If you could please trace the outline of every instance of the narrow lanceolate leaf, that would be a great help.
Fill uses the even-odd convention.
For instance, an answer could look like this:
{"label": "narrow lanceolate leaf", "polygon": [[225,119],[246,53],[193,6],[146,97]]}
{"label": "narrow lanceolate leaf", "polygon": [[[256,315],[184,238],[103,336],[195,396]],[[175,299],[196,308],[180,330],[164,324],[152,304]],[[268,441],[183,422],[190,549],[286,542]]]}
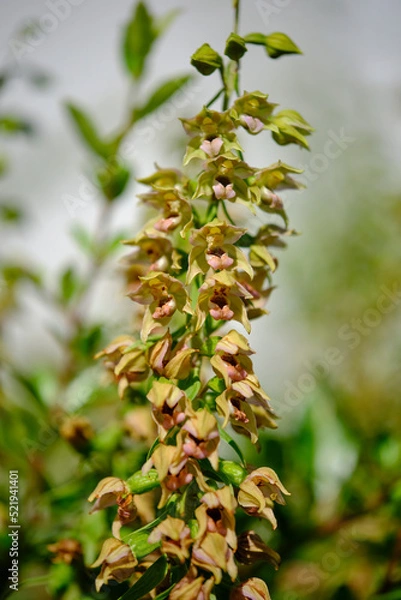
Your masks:
{"label": "narrow lanceolate leaf", "polygon": [[0,204],[0,221],[8,223],[21,223],[24,219],[24,214],[22,210],[18,207],[13,206],[10,204]]}
{"label": "narrow lanceolate leaf", "polygon": [[108,158],[112,151],[111,145],[101,139],[90,117],[75,105],[67,102],[66,107],[81,137],[92,151],[103,158]]}
{"label": "narrow lanceolate leaf", "polygon": [[140,79],[144,71],[147,57],[157,36],[154,28],[153,19],[151,15],[143,2],[139,2],[136,7],[132,19],[127,26],[123,42],[123,53],[126,66],[128,70],[136,80]]}
{"label": "narrow lanceolate leaf", "polygon": [[140,600],[159,585],[163,581],[167,574],[168,568],[167,558],[163,555],[150,567],[146,571],[142,576],[126,593],[121,596],[120,600]]}
{"label": "narrow lanceolate leaf", "polygon": [[79,288],[79,281],[76,271],[71,267],[67,267],[62,273],[60,279],[60,291],[61,299],[64,303],[68,303],[73,297],[77,292]]}
{"label": "narrow lanceolate leaf", "polygon": [[302,54],[302,52],[294,42],[284,33],[277,32],[266,36],[266,50],[270,57],[275,59],[285,54]]}
{"label": "narrow lanceolate leaf", "polygon": [[236,452],[242,463],[244,466],[246,463],[243,454],[240,448],[233,438],[222,428],[221,429],[220,424],[218,428],[219,430],[219,434],[221,439],[222,439],[233,448],[235,452]]}
{"label": "narrow lanceolate leaf", "polygon": [[171,79],[161,84],[150,96],[143,106],[133,109],[133,121],[138,121],[156,110],[170,99],[193,78],[189,75]]}
{"label": "narrow lanceolate leaf", "polygon": [[175,20],[180,13],[181,13],[182,9],[176,8],[169,11],[164,15],[157,20],[154,26],[154,28],[158,36],[162,35],[171,25]]}
{"label": "narrow lanceolate leaf", "polygon": [[21,133],[31,135],[34,131],[32,124],[28,122],[28,121],[17,116],[9,115],[0,116],[0,133],[4,133],[10,135]]}

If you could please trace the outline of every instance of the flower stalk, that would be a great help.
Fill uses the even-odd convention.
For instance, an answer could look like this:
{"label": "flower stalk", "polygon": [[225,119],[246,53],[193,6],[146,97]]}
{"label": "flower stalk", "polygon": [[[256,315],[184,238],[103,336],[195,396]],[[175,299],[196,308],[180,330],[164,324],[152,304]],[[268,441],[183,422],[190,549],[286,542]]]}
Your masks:
{"label": "flower stalk", "polygon": [[[246,336],[251,330],[251,321],[264,315],[278,261],[275,249],[285,247],[287,237],[292,235],[279,191],[302,186],[291,175],[300,171],[279,161],[271,166],[251,166],[246,162],[239,134],[243,131],[253,136],[270,132],[278,145],[295,144],[308,148],[306,137],[313,129],[295,110],[278,111],[265,93],[239,91],[239,65],[250,43],[264,46],[271,56],[272,39],[277,41],[274,58],[299,50],[284,34],[239,36],[240,1],[234,0],[234,30],[226,42],[227,65],[221,56],[206,43],[193,54],[192,63],[204,76],[220,70],[224,86],[194,118],[181,120],[189,139],[183,162],[196,177],[176,169],[160,169],[140,182],[150,187],[138,198],[157,213],[129,243],[135,249],[125,264],[129,297],[141,308],[142,324],[140,335],[121,336],[100,353],[119,388],[120,397],[129,399],[132,390],[141,390],[157,429],[157,437],[141,470],[125,480],[109,477],[99,483],[89,500],[96,500],[94,510],[117,505],[117,521],[94,566],[102,567],[96,583],[99,589],[113,579],[118,582],[128,579],[146,593],[172,599],[219,598],[269,600],[266,584],[255,577],[241,582],[241,565],[266,559],[277,569],[280,558],[253,530],[236,534],[236,515],[239,510],[254,518],[266,519],[276,529],[275,505],[285,503],[286,489],[275,472],[267,466],[253,469],[245,464],[239,445],[231,435],[232,430],[258,446],[261,429],[276,427],[274,410],[252,366],[252,350]],[[157,507],[156,519],[142,527],[135,508],[136,498],[151,491]],[[237,462],[222,459],[222,450],[226,442],[238,453]],[[145,565],[156,577],[138,577]],[[221,112],[209,107],[223,95]],[[256,229],[256,216],[265,218],[263,225]]]}

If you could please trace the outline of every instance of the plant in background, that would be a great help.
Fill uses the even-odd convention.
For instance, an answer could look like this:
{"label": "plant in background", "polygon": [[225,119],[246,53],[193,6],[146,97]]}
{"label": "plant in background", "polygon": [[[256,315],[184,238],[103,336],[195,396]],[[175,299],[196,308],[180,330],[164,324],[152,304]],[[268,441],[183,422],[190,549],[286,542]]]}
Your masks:
{"label": "plant in background", "polygon": [[[32,586],[45,585],[50,595],[58,598],[65,594],[80,598],[90,593],[93,577],[84,567],[82,556],[94,558],[98,536],[103,538],[109,523],[92,516],[92,526],[86,524],[87,515],[82,515],[80,492],[86,488],[88,493],[99,478],[118,467],[119,453],[147,433],[131,427],[129,415],[121,415],[108,388],[103,387],[94,371],[93,356],[105,343],[105,323],[93,316],[92,301],[98,285],[105,277],[105,269],[127,234],[113,230],[112,221],[120,206],[119,201],[128,190],[132,167],[123,160],[121,148],[127,137],[135,144],[136,126],[168,101],[191,80],[190,74],[168,78],[148,93],[142,90],[148,61],[157,43],[176,15],[176,10],[156,19],[141,1],[136,5],[123,33],[122,56],[129,80],[130,93],[127,113],[121,126],[107,136],[99,133],[90,114],[71,102],[66,105],[67,112],[91,156],[92,162],[88,184],[94,191],[94,204],[98,212],[97,222],[92,232],[74,222],[71,230],[80,254],[78,261],[70,260],[60,268],[60,276],[55,285],[42,272],[41,265],[29,266],[6,256],[0,260],[0,349],[1,357],[0,376],[0,453],[2,466],[0,515],[5,524],[7,512],[7,469],[18,469],[20,477],[20,501],[24,508],[24,535],[20,539],[21,563],[21,585],[27,598],[37,597],[37,589],[29,590]],[[37,343],[41,350],[49,331],[60,349],[59,360],[48,357],[45,366],[25,364],[10,342],[10,331],[17,320],[33,318],[25,297],[38,299],[46,308],[46,320]],[[35,84],[45,83],[45,76],[35,68],[6,66],[0,72],[0,87],[2,91],[13,77],[22,76]],[[0,116],[0,134],[31,133],[33,126],[13,111],[4,110]],[[0,225],[18,224],[23,216],[11,199],[0,198]],[[71,196],[64,205],[74,219],[86,204],[81,198]],[[0,538],[1,563],[7,564],[8,540],[6,526]],[[139,442],[130,455],[142,458],[143,448]],[[106,425],[98,416],[102,409],[108,416]],[[5,160],[0,158],[0,177],[5,170]],[[55,561],[48,570],[50,552]],[[3,577],[2,584],[8,590],[8,579]]]}
{"label": "plant in background", "polygon": [[[280,558],[253,529],[236,532],[236,516],[239,510],[253,518],[264,518],[276,529],[275,504],[284,504],[287,491],[276,473],[268,466],[253,468],[247,465],[231,430],[250,439],[257,447],[260,428],[276,428],[274,412],[252,366],[252,350],[244,333],[250,333],[251,321],[266,313],[264,306],[272,290],[272,276],[278,264],[273,248],[285,247],[285,237],[292,234],[279,191],[302,187],[292,176],[302,171],[281,162],[254,167],[246,162],[238,135],[242,130],[254,136],[268,130],[279,145],[296,144],[308,149],[307,137],[313,129],[295,110],[280,110],[261,91],[241,92],[239,77],[241,61],[250,43],[263,46],[272,58],[301,51],[282,33],[240,35],[238,30],[240,5],[234,1],[235,24],[224,48],[228,61],[206,43],[193,54],[191,63],[204,76],[219,72],[223,85],[210,102],[193,118],[181,120],[190,139],[183,161],[184,170],[158,168],[152,175],[139,181],[150,188],[138,198],[158,212],[134,238],[126,242],[135,248],[126,261],[129,297],[141,307],[142,322],[140,335],[118,337],[99,353],[118,385],[120,395],[139,409],[151,413],[158,433],[141,468],[125,479],[111,476],[101,479],[88,500],[95,501],[92,512],[117,506],[111,537],[105,540],[93,568],[101,567],[96,579],[97,591],[107,584],[117,597],[133,600],[148,597],[163,599],[223,598],[261,600],[270,598],[265,581],[252,577],[242,581],[242,566],[262,560],[278,566]],[[222,111],[210,108],[222,96]],[[236,452],[235,460],[226,459],[228,450]],[[151,492],[144,504],[141,495]],[[264,213],[263,226],[256,223]],[[158,505],[149,511],[149,502]]]}

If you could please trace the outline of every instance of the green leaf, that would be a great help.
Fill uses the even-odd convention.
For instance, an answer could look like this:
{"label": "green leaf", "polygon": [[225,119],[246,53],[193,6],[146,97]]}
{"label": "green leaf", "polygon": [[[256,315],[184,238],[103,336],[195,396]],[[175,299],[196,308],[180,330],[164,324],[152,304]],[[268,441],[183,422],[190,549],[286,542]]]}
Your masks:
{"label": "green leaf", "polygon": [[394,590],[394,591],[387,593],[373,596],[371,600],[401,600],[401,590]]}
{"label": "green leaf", "polygon": [[90,117],[75,105],[71,103],[67,103],[66,106],[67,110],[83,140],[84,140],[89,148],[96,154],[104,158],[108,158],[111,153],[112,155],[112,146],[101,139]]}
{"label": "green leaf", "polygon": [[72,267],[67,267],[62,273],[60,279],[60,292],[61,298],[66,304],[70,301],[79,290],[80,284],[77,274]]}
{"label": "green leaf", "polygon": [[239,458],[240,458],[243,465],[246,466],[246,463],[243,455],[241,450],[238,445],[232,437],[219,425],[218,426],[220,437],[222,439],[232,447],[237,454]]}
{"label": "green leaf", "polygon": [[223,64],[222,58],[209,44],[205,43],[192,55],[191,60],[191,64],[203,75],[207,76],[213,73],[217,69],[221,68]]}
{"label": "green leaf", "polygon": [[97,172],[97,178],[103,193],[107,200],[111,202],[121,195],[125,190],[131,175],[130,171],[123,165],[112,161],[107,164]]}
{"label": "green leaf", "polygon": [[29,82],[35,87],[40,89],[44,89],[50,85],[52,81],[52,78],[47,72],[35,70],[28,73]]}
{"label": "green leaf", "polygon": [[78,335],[72,342],[73,348],[84,358],[92,358],[94,354],[98,351],[102,340],[103,330],[103,325],[95,323],[83,328]]}
{"label": "green leaf", "polygon": [[285,54],[302,54],[301,50],[298,47],[286,34],[278,32],[266,36],[266,50],[270,57],[274,59],[279,57]]}
{"label": "green leaf", "polygon": [[123,53],[126,66],[134,79],[139,80],[143,74],[147,57],[157,36],[152,17],[147,8],[143,2],[139,2],[134,11],[133,17],[127,26],[123,42]]}
{"label": "green leaf", "polygon": [[0,207],[0,220],[7,223],[18,223],[24,220],[24,214],[20,208],[10,205],[2,204]]}
{"label": "green leaf", "polygon": [[41,285],[41,279],[40,275],[29,268],[15,264],[6,264],[1,266],[1,273],[3,277],[6,284],[11,287],[23,280],[32,282],[34,285],[39,286]]}
{"label": "green leaf", "polygon": [[12,75],[10,71],[5,70],[1,72],[0,73],[0,91],[12,77]]}
{"label": "green leaf", "polygon": [[[219,341],[220,341],[221,337],[219,336],[209,336],[205,341],[202,346],[201,348],[201,352],[207,356],[212,357],[215,353],[216,346]],[[212,384],[210,387],[215,391],[219,391],[220,388],[217,389],[213,387],[213,380],[211,380]],[[218,377],[217,380],[221,381]]]}
{"label": "green leaf", "polygon": [[141,600],[141,598],[157,587],[166,577],[168,570],[168,565],[166,557],[163,555],[152,565],[145,572],[142,576],[126,593],[121,596],[120,600]]}
{"label": "green leaf", "polygon": [[13,368],[12,370],[12,374],[15,380],[23,387],[25,391],[29,393],[32,398],[35,402],[36,406],[42,411],[46,410],[46,403],[41,390],[39,381],[35,377],[34,375],[26,375],[23,373],[18,371]]}
{"label": "green leaf", "polygon": [[173,584],[167,589],[156,596],[154,600],[163,600],[167,599],[174,588],[176,584]]}
{"label": "green leaf", "polygon": [[7,134],[12,134],[23,133],[29,135],[33,133],[34,131],[32,124],[22,118],[10,115],[0,117],[0,132],[3,132]]}
{"label": "green leaf", "polygon": [[185,389],[185,392],[188,397],[191,401],[195,399],[197,396],[202,386],[201,381],[197,379],[197,380],[192,383],[189,387]]}
{"label": "green leaf", "polygon": [[162,35],[167,30],[177,17],[182,11],[180,8],[175,8],[166,13],[166,14],[157,20],[154,28],[158,36]]}
{"label": "green leaf", "polygon": [[71,229],[71,235],[81,250],[87,254],[92,255],[94,251],[94,244],[90,232],[86,230],[83,226],[76,224],[75,223]]}
{"label": "green leaf", "polygon": [[59,563],[57,564],[53,564],[50,569],[48,583],[51,594],[58,597],[67,589],[74,578],[74,569],[72,566],[65,563]]}
{"label": "green leaf", "polygon": [[178,91],[189,82],[193,78],[189,75],[171,79],[161,84],[150,96],[143,106],[138,108],[134,108],[133,113],[133,122],[138,121],[156,110],[166,102]]}
{"label": "green leaf", "polygon": [[8,163],[7,158],[3,155],[1,156],[0,157],[0,177],[3,176],[6,172],[8,167]]}
{"label": "green leaf", "polygon": [[213,377],[213,378],[209,380],[208,385],[209,388],[219,394],[223,393],[225,389],[225,385],[223,379],[220,378],[216,376]]}
{"label": "green leaf", "polygon": [[129,236],[129,232],[119,232],[121,233],[117,233],[110,238],[107,242],[107,246],[106,251],[107,255],[111,254],[122,248],[124,240],[126,240]]}
{"label": "green leaf", "polygon": [[232,59],[237,61],[242,58],[242,57],[247,51],[245,40],[236,33],[231,33],[226,43],[225,51],[225,55]]}

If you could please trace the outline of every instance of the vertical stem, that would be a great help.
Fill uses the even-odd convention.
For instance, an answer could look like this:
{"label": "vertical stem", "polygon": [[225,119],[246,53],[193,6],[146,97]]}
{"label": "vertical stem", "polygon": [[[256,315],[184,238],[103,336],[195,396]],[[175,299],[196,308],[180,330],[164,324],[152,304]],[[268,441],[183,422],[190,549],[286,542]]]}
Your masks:
{"label": "vertical stem", "polygon": [[[223,111],[227,110],[229,106],[231,95],[234,90],[239,96],[239,61],[230,61],[227,67],[222,72],[222,76],[224,88]],[[233,29],[234,33],[238,34],[239,29],[240,7],[240,0],[233,0],[234,16],[234,25]]]}
{"label": "vertical stem", "polygon": [[239,24],[240,3],[240,0],[234,0],[234,9],[235,13],[234,20],[234,33],[238,34]]}

